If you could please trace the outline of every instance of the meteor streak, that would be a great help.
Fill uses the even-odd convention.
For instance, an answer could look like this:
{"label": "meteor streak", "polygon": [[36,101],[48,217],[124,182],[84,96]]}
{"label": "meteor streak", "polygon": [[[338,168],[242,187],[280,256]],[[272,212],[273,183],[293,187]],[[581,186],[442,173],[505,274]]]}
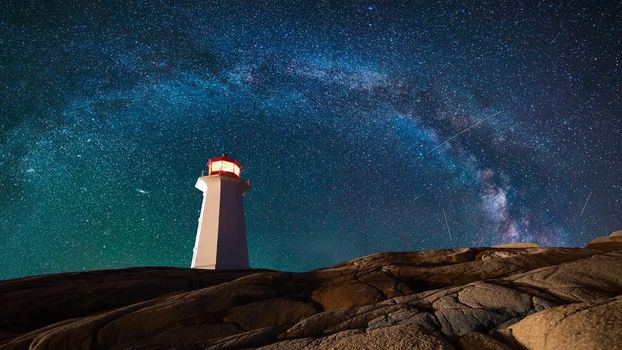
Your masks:
{"label": "meteor streak", "polygon": [[501,113],[500,111],[495,113],[491,115],[480,120],[474,124],[468,127],[456,134],[437,146],[435,148],[428,152],[428,154],[432,153],[433,152],[437,149],[446,144],[460,135],[464,133],[478,125],[484,121],[493,117]]}
{"label": "meteor streak", "polygon": [[450,240],[451,243],[453,239],[452,240],[451,232],[449,227],[448,222],[445,211],[443,208],[443,213],[446,225],[447,230]]}
{"label": "meteor streak", "polygon": [[580,217],[582,216],[588,203],[593,192],[594,191],[590,192],[583,207],[582,208],[581,212],[579,216]]}

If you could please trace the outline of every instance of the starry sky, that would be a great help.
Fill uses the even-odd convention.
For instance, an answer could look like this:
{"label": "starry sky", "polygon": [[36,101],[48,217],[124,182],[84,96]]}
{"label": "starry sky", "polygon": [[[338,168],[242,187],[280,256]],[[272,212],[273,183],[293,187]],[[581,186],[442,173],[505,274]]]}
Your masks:
{"label": "starry sky", "polygon": [[479,1],[207,1],[110,1],[7,1],[0,8],[0,279],[44,273],[151,265],[186,266],[190,264],[202,194],[193,187],[208,158],[227,152],[243,164],[243,176],[253,183],[245,204],[251,266],[298,271],[324,266],[375,252],[492,245],[514,241],[536,242],[548,246],[581,246],[593,238],[622,227],[622,6],[621,2]]}

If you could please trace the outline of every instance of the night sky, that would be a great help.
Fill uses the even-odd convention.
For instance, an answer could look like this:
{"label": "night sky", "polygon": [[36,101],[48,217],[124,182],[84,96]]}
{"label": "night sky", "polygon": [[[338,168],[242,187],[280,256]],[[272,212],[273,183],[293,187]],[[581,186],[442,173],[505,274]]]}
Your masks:
{"label": "night sky", "polygon": [[0,278],[46,273],[149,265],[190,266],[202,194],[193,186],[209,158],[226,152],[241,162],[252,187],[245,200],[251,266],[297,271],[324,266],[375,252],[492,245],[514,241],[536,242],[548,246],[582,246],[593,238],[622,227],[622,4],[618,1],[557,4],[511,1],[485,3],[386,1],[308,1],[122,2],[117,4],[80,1],[50,4],[0,3]]}

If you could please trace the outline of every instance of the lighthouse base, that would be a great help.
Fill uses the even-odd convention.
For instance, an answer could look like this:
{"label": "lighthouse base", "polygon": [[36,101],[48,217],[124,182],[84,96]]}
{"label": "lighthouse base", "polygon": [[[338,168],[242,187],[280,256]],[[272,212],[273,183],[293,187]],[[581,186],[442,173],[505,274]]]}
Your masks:
{"label": "lighthouse base", "polygon": [[244,266],[240,265],[204,265],[200,266],[192,266],[192,268],[196,269],[217,270],[246,270],[250,268],[248,265]]}

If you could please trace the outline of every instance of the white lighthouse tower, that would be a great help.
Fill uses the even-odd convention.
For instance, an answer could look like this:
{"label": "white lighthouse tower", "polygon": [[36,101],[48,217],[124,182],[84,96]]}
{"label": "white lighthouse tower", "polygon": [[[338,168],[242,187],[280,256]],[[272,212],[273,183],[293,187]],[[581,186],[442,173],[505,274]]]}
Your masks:
{"label": "white lighthouse tower", "polygon": [[199,269],[249,269],[248,253],[243,206],[243,197],[250,187],[249,180],[245,181],[240,178],[241,166],[237,161],[224,154],[220,157],[213,158],[208,161],[208,171],[207,176],[198,177],[195,187],[203,192],[203,198],[191,267]]}

